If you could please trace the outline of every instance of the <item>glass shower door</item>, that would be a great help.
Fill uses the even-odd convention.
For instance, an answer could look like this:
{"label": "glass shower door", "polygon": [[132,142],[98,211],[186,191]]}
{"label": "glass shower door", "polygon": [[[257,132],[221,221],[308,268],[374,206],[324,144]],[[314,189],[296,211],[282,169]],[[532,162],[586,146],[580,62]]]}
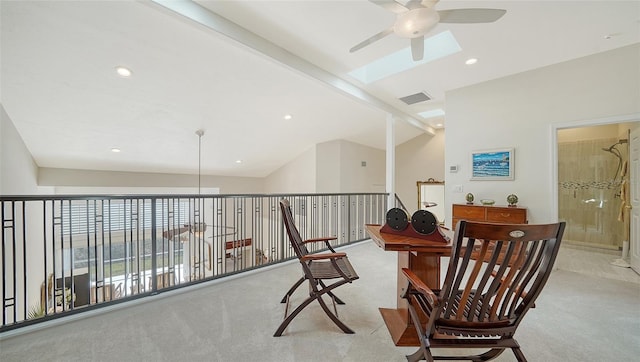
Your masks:
{"label": "glass shower door", "polygon": [[567,222],[564,240],[569,243],[615,250],[620,248],[625,237],[625,224],[620,215],[621,205],[621,187],[626,158],[628,154],[625,143],[615,138],[601,139],[560,143],[558,147],[559,211],[559,219]]}

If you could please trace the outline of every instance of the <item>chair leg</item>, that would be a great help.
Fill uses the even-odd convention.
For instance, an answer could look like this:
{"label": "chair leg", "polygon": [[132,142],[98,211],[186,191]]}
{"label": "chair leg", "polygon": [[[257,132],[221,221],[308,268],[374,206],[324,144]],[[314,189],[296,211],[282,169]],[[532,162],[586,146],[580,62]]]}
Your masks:
{"label": "chair leg", "polygon": [[284,318],[286,319],[288,315],[289,305],[290,307],[290,296],[286,296],[286,301],[284,315],[283,319]]}
{"label": "chair leg", "polygon": [[[495,348],[483,353],[478,355],[456,356],[432,356],[433,360],[468,360],[476,362],[488,361],[492,360],[496,358],[504,352],[505,348]],[[420,350],[417,352],[415,353],[420,353]]]}
{"label": "chair leg", "polygon": [[274,335],[276,337],[280,337],[290,322],[309,304],[314,300],[318,300],[322,308],[325,312],[336,325],[344,332],[348,334],[352,334],[356,333],[338,319],[330,310],[320,295],[315,294],[309,297],[290,314],[288,315],[280,325]]}
{"label": "chair leg", "polygon": [[423,328],[415,308],[411,303],[411,298],[406,298],[409,303],[408,310],[416,331],[416,333],[420,341],[420,348],[416,352],[411,355],[406,356],[408,361],[419,361],[424,359],[429,362],[435,361],[431,353],[430,348],[430,343],[427,336],[427,332],[425,328]]}
{"label": "chair leg", "polygon": [[504,352],[504,348],[495,348],[477,356],[478,357],[477,361],[489,361],[494,359]]}
{"label": "chair leg", "polygon": [[526,362],[527,360],[526,358],[519,347],[512,347],[512,350],[516,358],[519,362]]}
{"label": "chair leg", "polygon": [[290,314],[285,318],[278,328],[274,335],[276,337],[280,337],[290,322],[309,304],[314,300],[318,298],[314,296],[308,298],[300,305]]}
{"label": "chair leg", "polygon": [[[331,297],[334,313],[336,316],[337,317],[339,318],[339,316],[336,303],[336,297],[333,295],[329,296]],[[327,293],[330,294],[332,293]]]}
{"label": "chair leg", "polygon": [[406,356],[408,362],[415,362],[423,360],[425,360],[429,362],[433,362],[434,361],[434,357],[432,356],[429,348],[422,346],[417,350],[417,351],[410,355]]}
{"label": "chair leg", "polygon": [[424,356],[421,349],[416,350],[413,354],[406,356],[408,362],[415,362],[420,361],[425,358],[424,357]]}
{"label": "chair leg", "polygon": [[[330,291],[326,293],[333,298],[337,304],[343,305],[346,303],[344,302],[334,294]],[[320,283],[323,288],[326,288],[326,286],[320,279]]]}
{"label": "chair leg", "polygon": [[320,304],[322,308],[325,312],[336,325],[345,333],[349,334],[353,334],[356,333],[352,330],[341,321],[340,321],[336,315],[332,313],[320,295],[319,296],[318,294],[317,299]]}
{"label": "chair leg", "polygon": [[305,277],[301,277],[287,292],[282,299],[280,303],[286,303],[288,298],[292,295],[299,286],[305,281]]}

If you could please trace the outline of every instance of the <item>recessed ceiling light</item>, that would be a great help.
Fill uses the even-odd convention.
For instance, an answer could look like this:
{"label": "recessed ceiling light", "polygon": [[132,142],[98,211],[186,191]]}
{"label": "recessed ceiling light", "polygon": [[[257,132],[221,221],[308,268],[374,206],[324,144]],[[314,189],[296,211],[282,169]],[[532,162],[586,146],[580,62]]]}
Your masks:
{"label": "recessed ceiling light", "polygon": [[285,114],[283,118],[286,120],[288,120],[292,119],[292,115],[290,114]]}
{"label": "recessed ceiling light", "polygon": [[112,147],[111,152],[116,153],[118,153],[122,151],[118,148],[113,148]]}
{"label": "recessed ceiling light", "polygon": [[123,66],[117,66],[116,69],[117,74],[121,76],[122,77],[129,77],[132,75],[132,71],[129,69]]}
{"label": "recessed ceiling light", "polygon": [[235,162],[239,164],[242,163],[242,160],[236,160]]}
{"label": "recessed ceiling light", "polygon": [[476,58],[470,58],[464,62],[466,63],[464,64],[468,65],[472,65],[477,63],[478,59]]}

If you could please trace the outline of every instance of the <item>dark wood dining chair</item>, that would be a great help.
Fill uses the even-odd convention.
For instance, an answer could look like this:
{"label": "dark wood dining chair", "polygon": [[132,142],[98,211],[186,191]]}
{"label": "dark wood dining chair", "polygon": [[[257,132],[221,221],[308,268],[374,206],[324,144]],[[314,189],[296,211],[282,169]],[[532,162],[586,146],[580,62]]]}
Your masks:
{"label": "dark wood dining chair", "polygon": [[[280,302],[285,304],[285,317],[275,333],[276,337],[281,336],[289,324],[305,307],[314,301],[318,301],[323,310],[336,325],[343,331],[350,334],[355,332],[338,319],[336,304],[345,304],[331,292],[336,288],[359,278],[347,257],[346,253],[336,252],[329,242],[338,238],[333,237],[323,238],[316,238],[303,241],[294,222],[289,201],[284,199],[279,202],[284,224],[292,247],[302,267],[303,275],[287,292]],[[302,302],[295,310],[288,314],[290,299],[297,288],[306,281],[309,285],[309,297]],[[329,252],[315,253],[309,252],[306,244],[324,242]],[[324,294],[332,299],[334,311],[332,312],[323,299]]]}
{"label": "dark wood dining chair", "polygon": [[[406,358],[410,361],[426,360],[431,361],[440,359],[486,361],[496,358],[508,347],[512,350],[518,361],[527,361],[514,335],[524,316],[533,305],[548,279],[558,252],[565,226],[564,222],[542,225],[520,224],[497,224],[462,221],[456,226],[451,257],[446,277],[440,290],[432,290],[409,269],[401,270],[410,282],[403,296],[409,303],[409,312],[421,343],[420,349]],[[431,348],[481,348],[490,350],[482,354],[461,356],[432,356]]]}

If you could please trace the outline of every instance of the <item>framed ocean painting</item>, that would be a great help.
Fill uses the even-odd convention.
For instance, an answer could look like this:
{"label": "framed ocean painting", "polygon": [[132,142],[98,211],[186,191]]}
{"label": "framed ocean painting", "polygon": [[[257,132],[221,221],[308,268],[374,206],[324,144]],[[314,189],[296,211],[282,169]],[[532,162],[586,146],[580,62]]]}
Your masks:
{"label": "framed ocean painting", "polygon": [[504,148],[502,149],[497,149],[477,151],[473,151],[471,154],[471,159],[472,169],[471,180],[514,180],[514,148]]}

